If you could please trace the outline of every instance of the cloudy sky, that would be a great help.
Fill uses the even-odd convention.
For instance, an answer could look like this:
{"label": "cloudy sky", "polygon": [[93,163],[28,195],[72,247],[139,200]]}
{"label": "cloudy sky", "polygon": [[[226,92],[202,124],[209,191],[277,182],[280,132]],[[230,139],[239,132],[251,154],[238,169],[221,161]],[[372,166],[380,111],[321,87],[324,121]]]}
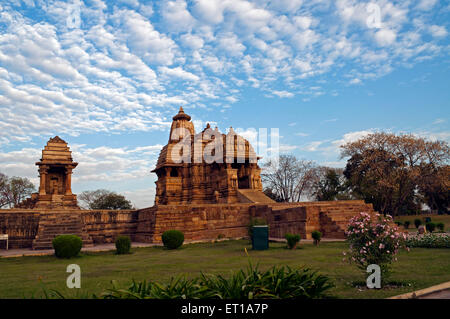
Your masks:
{"label": "cloudy sky", "polygon": [[240,128],[249,136],[260,128],[279,128],[281,151],[326,165],[343,166],[345,162],[339,155],[339,145],[375,131],[408,132],[434,139],[450,140],[449,120],[450,100],[450,2],[437,0],[367,1],[345,0],[267,0],[120,1],[84,0],[53,1],[49,0],[1,0],[0,5],[0,171],[10,176],[28,177],[37,184],[37,170],[33,163],[39,160],[41,150],[50,137],[58,135],[68,142],[79,165],[74,172],[73,187],[75,192],[103,188],[123,193],[140,208],[153,204],[155,176],[151,172],[160,149],[167,141],[171,118],[181,105],[193,119],[198,130],[209,121],[224,131],[229,127]]}

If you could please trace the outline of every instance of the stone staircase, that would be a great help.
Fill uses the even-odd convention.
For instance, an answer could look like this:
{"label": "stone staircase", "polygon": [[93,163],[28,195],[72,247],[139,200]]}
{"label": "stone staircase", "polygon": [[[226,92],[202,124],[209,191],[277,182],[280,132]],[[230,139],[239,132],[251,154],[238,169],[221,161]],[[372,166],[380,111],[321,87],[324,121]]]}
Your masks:
{"label": "stone staircase", "polygon": [[324,238],[330,238],[345,239],[345,232],[348,226],[349,220],[356,215],[361,212],[366,212],[370,214],[374,214],[376,213],[370,205],[364,204],[357,205],[338,207],[323,207],[319,214],[320,226],[320,230]]}
{"label": "stone staircase", "polygon": [[80,212],[69,212],[65,211],[63,212],[46,212],[40,214],[39,225],[37,234],[32,244],[32,249],[36,250],[41,249],[52,249],[52,241],[56,236],[64,234],[71,234],[79,236],[83,242],[83,247],[93,246],[93,241],[85,229],[81,220]]}
{"label": "stone staircase", "polygon": [[238,198],[241,203],[274,203],[276,202],[267,196],[261,191],[253,189],[238,189]]}

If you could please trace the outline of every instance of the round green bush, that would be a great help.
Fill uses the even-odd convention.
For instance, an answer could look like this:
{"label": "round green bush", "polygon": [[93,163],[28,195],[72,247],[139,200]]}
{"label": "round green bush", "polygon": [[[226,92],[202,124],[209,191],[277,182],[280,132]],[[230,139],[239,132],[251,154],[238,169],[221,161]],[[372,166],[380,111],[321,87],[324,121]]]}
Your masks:
{"label": "round green bush", "polygon": [[77,256],[81,250],[82,246],[82,239],[75,235],[59,235],[53,239],[52,244],[55,251],[56,257],[61,258],[71,258]]}
{"label": "round green bush", "polygon": [[408,229],[410,225],[410,221],[405,221],[404,224],[405,229]]}
{"label": "round green bush", "polygon": [[443,222],[440,222],[436,224],[436,226],[440,231],[444,231],[445,225]]}
{"label": "round green bush", "polygon": [[419,219],[415,219],[414,222],[416,228],[418,228],[422,223],[423,222]]}
{"label": "round green bush", "polygon": [[300,235],[296,234],[298,235],[288,233],[284,235],[287,241],[288,246],[290,249],[294,249],[301,238]]}
{"label": "round green bush", "polygon": [[131,241],[129,237],[127,236],[118,236],[116,239],[115,243],[116,249],[117,254],[128,254],[130,253],[131,245]]}
{"label": "round green bush", "polygon": [[322,235],[323,234],[319,231],[316,230],[312,232],[312,237],[315,241],[319,242],[321,239]]}
{"label": "round green bush", "polygon": [[425,223],[430,223],[431,221],[431,217],[425,217]]}
{"label": "round green bush", "polygon": [[426,225],[426,227],[427,231],[432,232],[435,230],[436,226],[436,224],[432,222],[428,222]]}
{"label": "round green bush", "polygon": [[183,245],[184,239],[184,235],[181,231],[175,230],[169,230],[164,232],[162,236],[162,240],[164,245],[167,249],[176,249]]}
{"label": "round green bush", "polygon": [[402,226],[404,224],[400,221],[398,221],[394,223],[398,226]]}

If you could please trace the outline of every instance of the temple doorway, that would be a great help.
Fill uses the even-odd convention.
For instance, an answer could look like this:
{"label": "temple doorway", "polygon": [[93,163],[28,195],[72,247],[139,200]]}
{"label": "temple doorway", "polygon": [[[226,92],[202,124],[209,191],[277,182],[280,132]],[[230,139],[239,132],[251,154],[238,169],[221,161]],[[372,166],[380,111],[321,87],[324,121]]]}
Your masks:
{"label": "temple doorway", "polygon": [[245,176],[238,178],[238,188],[241,189],[249,189],[250,187],[249,178],[248,176]]}

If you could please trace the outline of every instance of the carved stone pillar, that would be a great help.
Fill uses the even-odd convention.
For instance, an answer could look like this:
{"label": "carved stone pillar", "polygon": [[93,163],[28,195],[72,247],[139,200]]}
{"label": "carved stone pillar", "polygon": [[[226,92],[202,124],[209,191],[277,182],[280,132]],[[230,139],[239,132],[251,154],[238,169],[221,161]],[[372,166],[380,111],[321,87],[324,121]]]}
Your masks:
{"label": "carved stone pillar", "polygon": [[73,168],[69,167],[65,170],[66,179],[65,177],[65,195],[72,195],[71,184],[71,180],[72,172]]}
{"label": "carved stone pillar", "polygon": [[39,168],[40,180],[39,195],[46,195],[46,180],[48,172],[48,166],[40,166]]}

